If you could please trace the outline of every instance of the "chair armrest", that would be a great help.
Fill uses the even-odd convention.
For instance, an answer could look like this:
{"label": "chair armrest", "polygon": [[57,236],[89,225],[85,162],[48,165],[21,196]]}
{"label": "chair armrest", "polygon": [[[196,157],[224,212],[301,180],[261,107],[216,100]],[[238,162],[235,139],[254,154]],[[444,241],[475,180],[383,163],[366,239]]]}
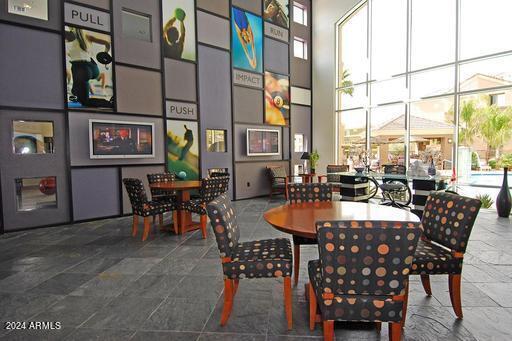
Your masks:
{"label": "chair armrest", "polygon": [[318,175],[318,182],[321,183],[322,183],[322,179],[326,179],[326,183],[327,181],[327,175]]}

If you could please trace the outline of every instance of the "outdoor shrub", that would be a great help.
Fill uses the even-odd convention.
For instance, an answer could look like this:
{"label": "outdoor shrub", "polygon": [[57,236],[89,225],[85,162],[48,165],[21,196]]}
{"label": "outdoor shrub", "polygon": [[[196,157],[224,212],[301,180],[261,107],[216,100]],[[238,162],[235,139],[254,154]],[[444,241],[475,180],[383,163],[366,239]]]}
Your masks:
{"label": "outdoor shrub", "polygon": [[478,194],[475,199],[479,199],[482,203],[482,208],[491,208],[492,204],[493,206],[494,201],[489,194]]}

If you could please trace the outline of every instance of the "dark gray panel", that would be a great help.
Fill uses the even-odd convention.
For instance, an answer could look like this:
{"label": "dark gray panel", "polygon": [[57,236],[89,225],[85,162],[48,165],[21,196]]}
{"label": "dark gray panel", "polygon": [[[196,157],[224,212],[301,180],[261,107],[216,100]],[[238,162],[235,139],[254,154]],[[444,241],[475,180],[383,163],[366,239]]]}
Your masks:
{"label": "dark gray panel", "polygon": [[[161,60],[159,16],[161,0],[147,0],[143,1],[135,0],[117,0],[113,2],[113,21],[115,35],[114,39],[115,49],[115,55],[116,61],[159,69]],[[122,33],[122,9],[126,9],[133,10],[137,13],[151,16],[151,22],[152,40],[151,42],[130,38],[124,37]]]}
{"label": "dark gray panel", "polygon": [[303,160],[299,160],[303,152],[294,153],[294,135],[297,133],[304,134],[304,137],[307,141],[307,145],[305,145],[306,150],[311,152],[311,108],[303,106],[291,104],[291,136],[290,134],[291,143],[290,145],[292,158],[292,164],[303,164]]}
{"label": "dark gray panel", "polygon": [[235,124],[234,148],[235,156],[235,161],[252,161],[256,162],[268,160],[282,160],[282,147],[281,150],[281,155],[269,156],[247,156],[247,151],[246,138],[247,134],[246,129],[249,128],[274,129],[281,130],[281,141],[282,139],[282,131],[281,127],[271,126],[255,125]]}
{"label": "dark gray panel", "polygon": [[95,168],[73,169],[71,173],[73,197],[73,210],[74,220],[82,220],[116,215],[120,214],[120,197],[119,191],[120,181],[117,168]]}
{"label": "dark gray panel", "polygon": [[270,194],[270,184],[266,167],[279,166],[284,166],[289,175],[289,163],[285,160],[280,162],[256,162],[238,163],[235,165],[236,169],[236,200],[243,199],[259,196]]}
{"label": "dark gray panel", "polygon": [[[199,56],[199,66],[198,64],[200,79],[199,87],[201,130],[201,153],[202,175],[206,177],[209,168],[228,168],[230,174],[233,174],[232,169],[232,156],[233,148],[231,128],[231,100],[230,57],[229,53],[216,49],[203,46],[199,46],[198,50]],[[206,143],[206,129],[220,129],[227,130],[227,152],[223,153],[207,152]],[[230,188],[234,188],[231,183]]]}
{"label": "dark gray panel", "polygon": [[192,63],[179,61],[171,59],[165,59],[165,84],[166,98],[192,101],[196,101],[196,65]]}
{"label": "dark gray panel", "polygon": [[[308,13],[308,26],[301,25],[296,23],[291,20],[290,31],[290,38],[292,42],[290,45],[290,84],[293,86],[298,86],[307,88],[311,88],[311,58],[312,54],[311,31],[311,4],[309,0],[295,0],[305,6]],[[294,36],[298,37],[306,41],[308,45],[308,59],[304,60],[293,56],[293,38]]]}
{"label": "dark gray panel", "polygon": [[145,70],[121,66],[116,66],[116,82],[117,108],[119,112],[143,114],[162,116],[162,102],[161,73]]}
{"label": "dark gray panel", "polygon": [[230,16],[229,9],[229,0],[197,0],[196,2],[198,7],[223,16],[228,17]]}
{"label": "dark gray panel", "polygon": [[283,131],[282,141],[283,159],[284,160],[289,160],[290,158],[290,128],[288,127],[283,127],[282,131]]}
{"label": "dark gray panel", "polygon": [[[120,165],[133,164],[164,163],[164,137],[165,137],[162,119],[158,118],[145,117],[95,113],[74,112],[69,114],[70,153],[72,166],[91,165]],[[89,119],[95,119],[153,123],[155,123],[155,133],[153,146],[155,150],[155,158],[127,159],[90,159],[89,148]]]}
{"label": "dark gray panel", "polygon": [[0,0],[0,20],[4,20],[12,22],[20,23],[37,27],[40,27],[58,30],[62,30],[61,13],[62,6],[60,1],[48,1],[48,20],[44,20],[8,13],[8,0]]}
{"label": "dark gray panel", "polygon": [[234,118],[235,122],[250,123],[260,124],[264,122],[263,103],[263,91],[261,90],[252,89],[234,86],[233,89],[233,102]]}
{"label": "dark gray panel", "polygon": [[[163,173],[165,170],[163,165],[161,166],[157,166],[135,167],[123,167],[121,171],[122,179],[127,178],[137,178],[143,181],[149,199],[150,195],[150,190],[148,184],[147,178],[147,174],[156,173]],[[127,192],[123,184],[123,197],[122,195],[123,207],[122,205],[123,214],[128,214],[132,212],[131,206]]]}
{"label": "dark gray panel", "polygon": [[[0,149],[0,167],[3,209],[5,230],[9,230],[67,222],[70,218],[70,212],[68,190],[68,176],[66,164],[66,139],[65,116],[61,113],[13,111],[0,111],[0,145],[4,147]],[[54,133],[54,154],[47,154],[15,155],[12,148],[12,120],[37,121],[52,121]],[[57,208],[48,208],[37,210],[21,212],[17,212],[16,203],[16,193],[15,178],[25,178],[48,177],[55,176],[57,184]]]}
{"label": "dark gray panel", "polygon": [[[110,1],[108,0],[75,0],[75,2],[81,3],[95,7],[102,8],[108,10],[110,9]],[[51,1],[53,0],[49,0]]]}
{"label": "dark gray panel", "polygon": [[62,54],[62,40],[59,34],[51,33],[4,24],[0,24],[0,104],[8,106],[16,106],[42,108],[54,108],[61,109],[64,105],[64,98]]}
{"label": "dark gray panel", "polygon": [[230,25],[229,21],[207,13],[201,11],[197,11],[197,19],[198,41],[204,43],[211,45],[220,47],[226,49],[230,49]]}
{"label": "dark gray panel", "polygon": [[288,52],[289,48],[288,44],[282,43],[272,39],[266,38],[264,40],[264,62],[265,70],[272,71],[281,74],[287,75],[289,71],[289,66],[288,68],[289,60],[289,56]]}
{"label": "dark gray panel", "polygon": [[233,6],[237,6],[244,9],[248,10],[259,15],[261,15],[262,9],[262,5],[261,0],[233,0],[232,3]]}

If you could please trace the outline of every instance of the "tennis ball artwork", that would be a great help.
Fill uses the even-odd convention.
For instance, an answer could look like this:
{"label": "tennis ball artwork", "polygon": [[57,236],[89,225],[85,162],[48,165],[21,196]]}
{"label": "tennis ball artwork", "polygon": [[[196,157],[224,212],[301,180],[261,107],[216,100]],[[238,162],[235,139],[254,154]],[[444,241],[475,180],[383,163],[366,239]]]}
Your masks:
{"label": "tennis ball artwork", "polygon": [[186,14],[184,10],[180,8],[176,8],[174,14],[176,19],[180,21],[183,21],[185,18]]}
{"label": "tennis ball artwork", "polygon": [[186,172],[182,171],[181,171],[177,174],[179,178],[184,179],[185,179],[187,175]]}

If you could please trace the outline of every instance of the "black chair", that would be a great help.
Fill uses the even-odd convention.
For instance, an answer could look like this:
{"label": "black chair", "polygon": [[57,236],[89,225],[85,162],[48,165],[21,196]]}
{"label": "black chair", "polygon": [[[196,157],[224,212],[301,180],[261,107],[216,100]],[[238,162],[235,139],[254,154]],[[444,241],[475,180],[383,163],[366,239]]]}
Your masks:
{"label": "black chair", "polygon": [[331,183],[333,186],[333,191],[336,192],[340,192],[342,184],[340,175],[335,173],[344,172],[348,172],[349,170],[349,166],[347,165],[327,165],[326,170],[326,175],[319,175],[318,177],[318,181],[323,183],[323,179],[325,179],[327,183]]}
{"label": "black chair", "polygon": [[203,239],[205,239],[207,234],[206,230],[207,218],[206,205],[220,195],[228,191],[229,181],[229,176],[219,176],[215,177],[207,178],[202,179],[198,199],[194,199],[181,203],[181,209],[186,210],[192,213],[200,214],[200,226]]}
{"label": "black chair", "polygon": [[408,208],[412,199],[412,195],[406,176],[406,167],[402,165],[384,165],[384,174],[391,175],[403,175],[403,178],[399,177],[383,177],[382,182],[379,186],[382,192],[383,200],[380,204],[399,208]]}
{"label": "black chair", "polygon": [[[321,221],[316,223],[319,255],[319,259],[310,261],[308,265],[309,279],[308,290],[310,317],[310,329],[314,330],[317,317],[323,321],[324,340],[333,340],[334,332],[334,321],[349,321],[376,322],[379,330],[382,322],[389,322],[389,340],[398,341],[401,337],[401,321],[406,302],[406,289],[408,285],[408,275],[410,271],[417,242],[421,234],[420,223],[410,223],[387,221]],[[316,315],[319,309],[320,316]]]}
{"label": "black chair", "polygon": [[272,195],[276,193],[284,193],[286,200],[288,200],[288,185],[294,182],[294,177],[286,174],[285,168],[281,166],[274,166],[272,167],[267,167],[267,170],[270,182],[270,199],[272,199]]}
{"label": "black chair", "polygon": [[[159,201],[170,202],[178,203],[177,195],[175,191],[168,191],[156,188],[150,188],[152,201],[161,202]],[[159,173],[147,174],[148,183],[151,185],[161,183],[172,182],[176,181],[175,173],[169,172]],[[161,226],[163,223],[163,214],[159,214],[159,222]],[[178,233],[176,224],[174,226],[174,232]],[[153,216],[153,221],[155,221],[155,216]],[[178,218],[173,217],[173,221]],[[176,211],[172,212],[175,216]]]}
{"label": "black chair", "polygon": [[239,242],[240,234],[235,211],[226,192],[207,204],[208,215],[215,235],[221,258],[224,276],[224,303],[220,325],[224,326],[228,321],[233,305],[233,300],[237,290],[240,279],[251,278],[284,278],[284,291],[285,311],[288,324],[288,329],[292,329],[292,297],[291,290],[292,256],[290,240],[284,238]]}
{"label": "black chair", "polygon": [[[174,211],[177,209],[175,201],[148,201],[144,186],[141,180],[133,178],[124,178],[123,182],[128,194],[132,208],[133,216],[132,236],[136,236],[138,227],[138,216],[143,217],[144,223],[144,229],[142,239],[144,242],[147,238],[150,231],[150,224],[149,217],[163,214],[164,213]],[[174,225],[177,226],[177,222],[176,215],[173,213]],[[160,228],[162,228],[163,222],[161,219],[160,224]]]}
{"label": "black chair", "polygon": [[422,219],[423,235],[418,244],[413,262],[411,274],[420,275],[423,287],[427,295],[431,297],[430,275],[448,275],[449,289],[452,306],[457,317],[463,318],[461,299],[461,276],[464,255],[470,236],[471,232],[481,206],[480,200],[445,192],[432,192],[428,197]]}
{"label": "black chair", "polygon": [[[291,204],[305,202],[313,202],[332,201],[332,192],[333,187],[332,183],[308,183],[306,184],[290,184],[288,187],[288,197]],[[294,285],[297,286],[299,277],[300,259],[300,245],[317,245],[317,240],[294,235],[293,234],[294,256]]]}

